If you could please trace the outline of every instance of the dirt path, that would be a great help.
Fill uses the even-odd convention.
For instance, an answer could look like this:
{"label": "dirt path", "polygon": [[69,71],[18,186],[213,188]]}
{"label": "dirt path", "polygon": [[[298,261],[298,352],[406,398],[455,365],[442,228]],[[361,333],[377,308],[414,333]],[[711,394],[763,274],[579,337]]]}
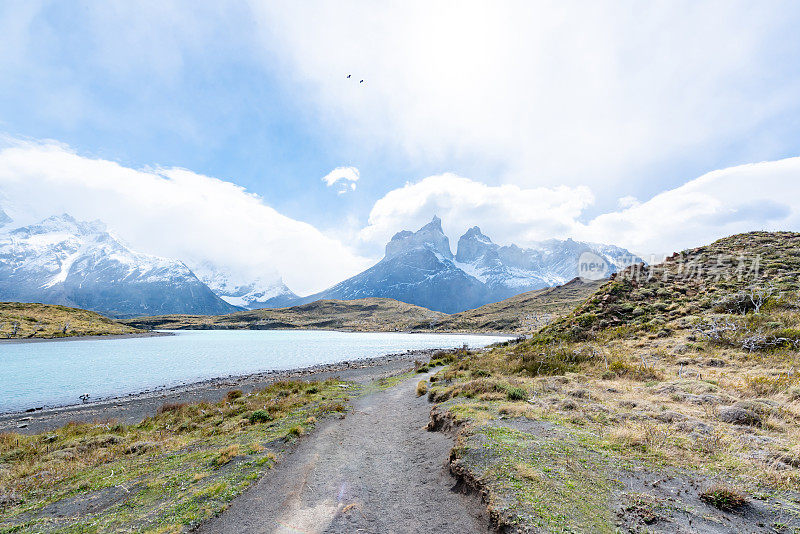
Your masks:
{"label": "dirt path", "polygon": [[343,420],[328,422],[305,439],[253,488],[234,501],[226,512],[202,526],[198,531],[202,533],[231,533],[252,532],[275,533],[393,533],[421,532],[458,533],[487,532],[488,526],[485,509],[476,498],[452,490],[456,482],[443,467],[453,443],[445,434],[423,430],[429,418],[429,406],[424,397],[416,398],[413,391],[420,376],[415,376],[385,391],[374,393],[354,401],[354,411]]}

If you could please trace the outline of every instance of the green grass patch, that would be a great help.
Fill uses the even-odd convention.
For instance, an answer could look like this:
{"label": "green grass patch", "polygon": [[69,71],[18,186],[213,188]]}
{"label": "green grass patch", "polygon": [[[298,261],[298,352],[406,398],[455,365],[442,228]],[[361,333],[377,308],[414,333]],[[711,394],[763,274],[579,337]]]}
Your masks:
{"label": "green grass patch", "polygon": [[576,441],[567,437],[561,439],[543,438],[506,427],[485,425],[471,433],[463,446],[457,449],[457,454],[463,463],[476,473],[479,479],[490,486],[492,493],[499,498],[493,499],[493,505],[509,523],[530,525],[547,532],[616,532],[615,517],[609,504],[614,486],[603,457],[585,449]]}

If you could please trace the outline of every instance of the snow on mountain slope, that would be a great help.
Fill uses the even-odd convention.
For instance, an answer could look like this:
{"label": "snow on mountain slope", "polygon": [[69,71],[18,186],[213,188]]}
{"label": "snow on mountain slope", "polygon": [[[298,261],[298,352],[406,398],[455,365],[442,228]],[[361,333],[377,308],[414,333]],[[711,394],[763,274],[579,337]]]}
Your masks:
{"label": "snow on mountain slope", "polygon": [[324,291],[301,300],[307,302],[319,299],[341,299],[346,300],[369,297],[387,297],[448,313],[454,313],[474,308],[532,290],[563,284],[578,276],[578,260],[583,252],[593,252],[609,263],[611,273],[633,261],[641,261],[626,250],[615,246],[576,242],[572,240],[551,240],[539,243],[529,248],[521,248],[515,245],[500,246],[483,234],[477,226],[470,229],[459,239],[456,256],[452,253],[448,239],[442,230],[440,218],[434,217],[432,221],[416,232],[406,231],[398,232],[387,245],[384,258],[373,267]]}
{"label": "snow on mountain slope", "polygon": [[12,222],[12,220],[1,208],[0,210],[0,228],[4,227]]}
{"label": "snow on mountain slope", "polygon": [[269,281],[261,278],[249,279],[234,275],[227,269],[205,262],[192,267],[195,273],[212,291],[229,304],[247,309],[274,308],[289,306],[296,302],[299,297],[286,286],[281,279]]}
{"label": "snow on mountain slope", "polygon": [[219,298],[180,261],[134,252],[109,233],[102,222],[81,222],[65,214],[46,219],[40,223],[8,231],[0,236],[0,300],[70,305],[118,317],[175,313],[212,314],[228,313],[238,309]]}
{"label": "snow on mountain slope", "polygon": [[500,246],[482,233],[479,227],[475,226],[467,231],[459,240],[455,265],[476,277],[489,286],[494,295],[505,298],[527,291],[563,284],[578,276],[578,261],[582,253],[591,252],[605,260],[610,266],[610,272],[616,272],[619,268],[642,260],[626,250],[616,246],[556,239],[539,242],[528,248],[521,248],[515,245]]}

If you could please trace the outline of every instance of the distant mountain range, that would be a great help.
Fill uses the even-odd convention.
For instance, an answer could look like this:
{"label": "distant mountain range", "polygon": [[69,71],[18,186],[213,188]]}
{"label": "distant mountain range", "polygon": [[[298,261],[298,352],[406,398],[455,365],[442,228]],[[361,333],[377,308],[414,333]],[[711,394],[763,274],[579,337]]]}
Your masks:
{"label": "distant mountain range", "polygon": [[496,244],[476,226],[459,238],[455,255],[437,217],[416,232],[402,231],[396,234],[386,246],[384,257],[374,266],[322,292],[306,297],[298,297],[280,280],[272,282],[259,278],[242,280],[227,269],[207,262],[189,266],[178,260],[154,256],[132,250],[108,231],[102,222],[81,222],[66,214],[49,218],[39,223],[14,229],[10,217],[0,209],[0,301],[36,302],[74,306],[100,312],[115,317],[175,314],[218,315],[246,309],[271,308],[299,305],[322,299],[352,300],[375,297],[390,298],[445,313],[457,313],[533,290],[564,284],[578,275],[578,257],[588,250],[604,259],[614,272],[632,261],[641,261],[625,249],[613,246],[564,240],[547,240],[529,248]]}
{"label": "distant mountain range", "polygon": [[132,251],[109,233],[102,222],[81,222],[65,214],[46,219],[40,223],[15,229],[0,236],[0,300],[68,305],[96,311],[116,317],[173,313],[218,314],[232,312],[241,309],[222,300],[182,262]]}
{"label": "distant mountain range", "polygon": [[632,261],[642,261],[626,250],[615,246],[555,239],[542,242],[530,248],[521,248],[515,245],[501,246],[492,242],[477,226],[470,229],[459,239],[455,256],[451,251],[449,240],[442,230],[441,219],[435,218],[416,232],[402,231],[396,234],[386,246],[384,258],[371,268],[328,289],[300,300],[306,302],[322,299],[348,300],[371,297],[387,297],[447,313],[456,313],[501,300],[524,292],[562,284],[578,276],[578,259],[583,252],[591,252],[604,259],[612,272]]}
{"label": "distant mountain range", "polygon": [[225,301],[232,305],[245,309],[275,308],[289,306],[300,298],[280,280],[272,282],[259,278],[244,280],[234,275],[227,269],[206,262],[195,266],[193,270],[200,280]]}

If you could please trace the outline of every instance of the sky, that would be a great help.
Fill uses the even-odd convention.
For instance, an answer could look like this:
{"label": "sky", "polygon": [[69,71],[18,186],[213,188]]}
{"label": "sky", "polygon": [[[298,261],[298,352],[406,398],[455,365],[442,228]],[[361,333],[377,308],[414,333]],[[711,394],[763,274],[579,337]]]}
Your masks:
{"label": "sky", "polygon": [[10,0],[0,4],[0,205],[19,225],[63,211],[83,219],[100,219],[137,250],[197,262],[213,262],[245,277],[281,278],[299,295],[321,290],[380,259],[386,241],[397,231],[417,228],[438,214],[451,241],[476,224],[497,243],[527,246],[545,238],[571,238],[621,245],[645,257],[699,245],[736,232],[800,228],[800,8],[797,2],[678,1],[372,2],[207,2],[203,1],[77,2]]}

